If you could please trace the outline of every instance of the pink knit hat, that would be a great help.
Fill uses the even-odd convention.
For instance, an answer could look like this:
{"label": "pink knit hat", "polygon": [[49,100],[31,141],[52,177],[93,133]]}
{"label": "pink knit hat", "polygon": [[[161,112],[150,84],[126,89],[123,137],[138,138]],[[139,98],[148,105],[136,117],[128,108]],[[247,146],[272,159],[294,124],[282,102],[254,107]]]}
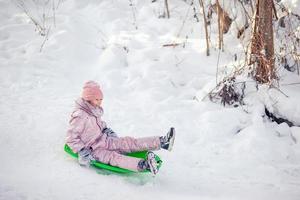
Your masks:
{"label": "pink knit hat", "polygon": [[99,84],[93,81],[89,81],[85,83],[83,89],[82,94],[82,98],[86,100],[87,101],[89,101],[97,99],[103,99],[103,94],[100,88]]}

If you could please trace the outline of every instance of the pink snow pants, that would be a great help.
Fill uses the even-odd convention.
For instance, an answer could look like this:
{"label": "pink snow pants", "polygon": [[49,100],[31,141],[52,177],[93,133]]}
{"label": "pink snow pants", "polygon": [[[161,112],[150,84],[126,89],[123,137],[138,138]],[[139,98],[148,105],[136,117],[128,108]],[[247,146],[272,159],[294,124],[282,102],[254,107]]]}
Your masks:
{"label": "pink snow pants", "polygon": [[116,138],[110,137],[112,138],[108,138],[106,147],[104,148],[99,147],[95,149],[92,153],[96,160],[110,165],[128,169],[134,171],[138,171],[138,164],[141,159],[128,156],[124,155],[124,153],[128,153],[133,152],[150,150],[151,151],[160,149],[160,141],[159,137],[150,137],[140,138],[124,137]]}

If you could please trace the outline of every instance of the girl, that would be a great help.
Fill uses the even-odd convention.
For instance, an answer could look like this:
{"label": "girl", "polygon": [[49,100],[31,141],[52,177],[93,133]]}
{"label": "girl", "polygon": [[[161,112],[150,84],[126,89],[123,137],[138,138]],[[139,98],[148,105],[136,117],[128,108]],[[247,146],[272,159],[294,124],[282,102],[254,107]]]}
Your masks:
{"label": "girl", "polygon": [[[125,137],[118,137],[116,133],[111,129],[107,125],[101,118],[103,114],[103,110],[101,106],[103,95],[99,85],[93,81],[89,81],[84,84],[81,98],[76,101],[75,109],[71,115],[70,124],[67,134],[66,143],[75,153],[78,153],[78,161],[81,166],[89,166],[92,160],[96,160],[110,165],[128,169],[135,171],[142,171],[149,168],[154,175],[158,172],[157,164],[155,160],[153,150],[165,149],[171,151],[175,137],[175,129],[171,127],[169,132],[164,136],[157,136],[141,138]],[[146,160],[127,156],[124,153],[135,152],[137,151],[150,151],[147,155]]]}

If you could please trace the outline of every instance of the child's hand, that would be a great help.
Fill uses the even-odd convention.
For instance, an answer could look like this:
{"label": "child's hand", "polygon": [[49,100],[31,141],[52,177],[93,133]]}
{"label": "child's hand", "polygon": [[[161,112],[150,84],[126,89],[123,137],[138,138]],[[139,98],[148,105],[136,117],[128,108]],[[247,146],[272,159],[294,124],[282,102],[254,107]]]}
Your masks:
{"label": "child's hand", "polygon": [[104,128],[102,131],[102,133],[106,134],[108,137],[118,137],[116,133],[110,128]]}
{"label": "child's hand", "polygon": [[91,155],[92,151],[91,149],[84,148],[82,149],[78,152],[78,163],[82,166],[88,167],[93,159],[94,160],[96,159]]}

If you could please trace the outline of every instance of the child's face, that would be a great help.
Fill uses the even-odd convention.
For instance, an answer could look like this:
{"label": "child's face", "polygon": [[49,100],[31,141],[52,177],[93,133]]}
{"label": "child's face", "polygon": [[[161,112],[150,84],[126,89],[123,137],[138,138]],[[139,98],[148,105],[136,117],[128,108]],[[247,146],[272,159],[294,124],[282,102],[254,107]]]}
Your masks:
{"label": "child's face", "polygon": [[100,107],[102,103],[102,99],[95,99],[90,101],[93,106],[98,107],[96,106]]}

